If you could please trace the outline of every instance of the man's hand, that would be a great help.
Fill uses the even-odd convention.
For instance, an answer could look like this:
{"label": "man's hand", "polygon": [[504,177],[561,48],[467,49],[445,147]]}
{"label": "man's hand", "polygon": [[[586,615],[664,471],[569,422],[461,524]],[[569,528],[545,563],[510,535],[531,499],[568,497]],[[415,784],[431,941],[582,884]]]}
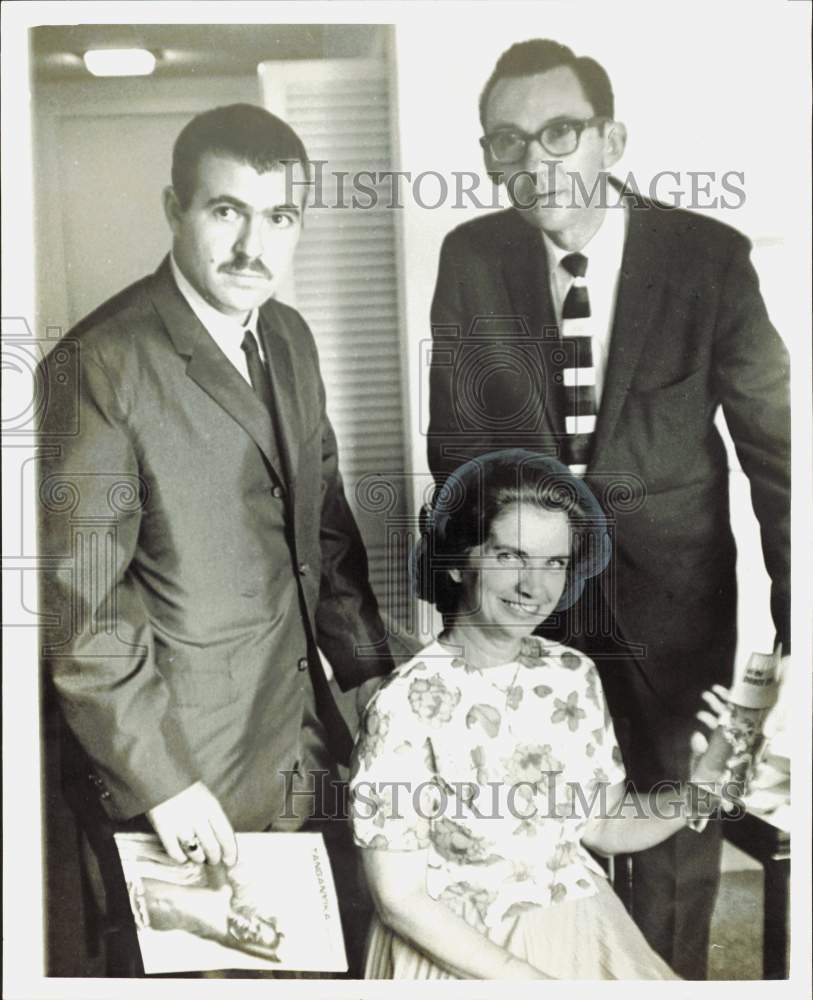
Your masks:
{"label": "man's hand", "polygon": [[147,811],[146,815],[160,839],[167,854],[180,864],[190,860],[200,863],[204,861],[214,865],[222,861],[229,867],[237,861],[237,846],[233,829],[219,802],[202,782],[197,782]]}

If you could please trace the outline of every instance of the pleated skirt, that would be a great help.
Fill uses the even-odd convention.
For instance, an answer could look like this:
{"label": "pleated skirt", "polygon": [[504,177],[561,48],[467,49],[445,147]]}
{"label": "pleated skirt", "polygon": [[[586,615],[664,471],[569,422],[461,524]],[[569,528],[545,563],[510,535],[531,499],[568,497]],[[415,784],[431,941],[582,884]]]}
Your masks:
{"label": "pleated skirt", "polygon": [[[594,876],[598,894],[590,897],[527,910],[489,929],[488,938],[552,977],[565,980],[674,980],[679,978],[651,948],[606,879]],[[368,938],[364,978],[371,979],[403,979],[426,980],[455,978],[382,924],[376,916]]]}

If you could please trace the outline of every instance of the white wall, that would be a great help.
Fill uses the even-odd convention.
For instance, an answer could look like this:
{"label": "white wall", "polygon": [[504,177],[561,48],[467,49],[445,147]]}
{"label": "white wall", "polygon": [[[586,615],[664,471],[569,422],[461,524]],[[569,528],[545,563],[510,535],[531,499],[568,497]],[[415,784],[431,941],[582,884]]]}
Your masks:
{"label": "white wall", "polygon": [[[805,340],[806,329],[799,329],[799,302],[809,302],[807,260],[809,129],[808,120],[809,10],[805,4],[684,3],[680,6],[546,2],[437,9],[434,17],[404,18],[395,30],[403,171],[440,171],[451,182],[453,171],[480,171],[482,202],[492,195],[480,158],[477,98],[499,55],[512,43],[534,37],[551,37],[604,64],[614,84],[617,117],[629,127],[629,147],[615,171],[621,176],[632,170],[642,190],[659,171],[744,171],[746,200],[740,209],[708,211],[749,235],[755,242],[754,258],[774,323],[788,340]],[[413,469],[425,474],[425,344],[430,335],[429,310],[443,234],[479,210],[446,205],[426,210],[407,197],[402,219],[406,276],[405,303],[413,416]],[[737,469],[732,472],[733,516],[741,554],[741,647],[769,649],[773,636],[767,605],[768,582],[764,571],[745,481]],[[422,201],[429,202],[438,188],[427,183]],[[789,275],[795,275],[797,294],[789,295]],[[664,185],[659,192],[665,198],[673,188]]]}
{"label": "white wall", "polygon": [[170,181],[172,145],[181,129],[200,110],[235,101],[259,102],[259,82],[253,77],[208,78],[204,83],[193,78],[102,80],[52,85],[38,89],[34,106],[37,281],[37,330],[55,326],[65,330],[124,286],[155,270],[172,243],[161,205],[161,192]]}

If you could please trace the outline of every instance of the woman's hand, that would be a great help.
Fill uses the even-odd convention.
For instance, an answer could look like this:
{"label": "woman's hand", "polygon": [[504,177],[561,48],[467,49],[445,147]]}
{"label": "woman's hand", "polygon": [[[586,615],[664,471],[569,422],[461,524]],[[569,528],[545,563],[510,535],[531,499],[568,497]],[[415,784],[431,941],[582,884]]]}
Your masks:
{"label": "woman's hand", "polygon": [[[699,710],[696,717],[710,732],[709,737],[698,731],[692,734],[690,741],[691,754],[690,763],[690,782],[706,790],[706,799],[711,792],[712,800],[726,813],[739,808],[741,803],[733,799],[726,792],[725,777],[730,756],[730,748],[726,741],[715,740],[715,731],[722,725],[727,724],[730,691],[721,685],[713,685],[711,689],[704,692],[701,697],[709,708]],[[696,816],[693,821],[697,822],[700,818]],[[702,829],[703,824],[696,829]]]}
{"label": "woman's hand", "polygon": [[[695,717],[713,734],[719,725],[724,721],[728,711],[729,690],[718,684],[703,692],[701,696],[709,710],[703,709],[697,712]],[[703,769],[702,759],[709,749],[710,739],[697,729],[692,735],[690,739],[691,756],[690,761],[690,780],[695,781],[717,780],[722,773],[714,775],[706,773],[700,773]]]}

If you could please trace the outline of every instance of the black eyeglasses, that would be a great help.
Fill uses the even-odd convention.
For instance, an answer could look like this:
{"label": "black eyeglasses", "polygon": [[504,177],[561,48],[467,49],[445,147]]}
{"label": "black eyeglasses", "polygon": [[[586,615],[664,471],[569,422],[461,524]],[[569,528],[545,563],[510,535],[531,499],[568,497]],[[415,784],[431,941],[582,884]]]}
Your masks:
{"label": "black eyeglasses", "polygon": [[479,143],[495,163],[512,164],[524,158],[529,144],[533,140],[537,140],[547,154],[554,156],[567,156],[577,149],[583,131],[590,126],[609,121],[605,116],[595,116],[585,120],[562,118],[548,122],[536,133],[528,133],[516,127],[501,128],[480,138]]}

